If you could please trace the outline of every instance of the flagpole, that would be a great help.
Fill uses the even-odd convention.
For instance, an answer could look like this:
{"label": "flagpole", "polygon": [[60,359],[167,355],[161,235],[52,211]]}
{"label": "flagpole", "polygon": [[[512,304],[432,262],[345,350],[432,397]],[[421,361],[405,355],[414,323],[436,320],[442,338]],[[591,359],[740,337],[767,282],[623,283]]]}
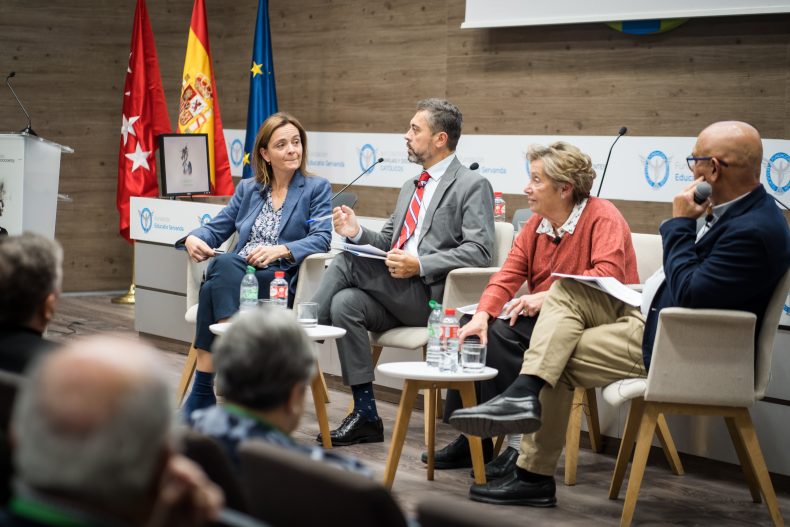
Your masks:
{"label": "flagpole", "polygon": [[130,305],[135,305],[135,251],[133,251],[132,258],[132,278],[131,283],[126,293],[120,296],[112,298],[111,301],[113,304]]}

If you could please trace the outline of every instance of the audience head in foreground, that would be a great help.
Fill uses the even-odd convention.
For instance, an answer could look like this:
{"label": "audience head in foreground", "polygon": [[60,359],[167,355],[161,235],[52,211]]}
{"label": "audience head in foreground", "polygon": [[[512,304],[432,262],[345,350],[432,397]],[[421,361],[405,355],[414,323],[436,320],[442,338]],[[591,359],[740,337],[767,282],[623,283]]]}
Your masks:
{"label": "audience head in foreground", "polygon": [[[756,314],[756,327],[760,329],[765,310],[777,285],[790,266],[790,233],[785,219],[759,180],[762,148],[759,132],[746,122],[717,122],[702,130],[687,161],[695,180],[673,199],[673,216],[659,226],[663,247],[663,268],[646,281],[640,310],[571,279],[558,280],[551,287],[533,331],[529,347],[524,354],[520,375],[501,395],[475,407],[456,411],[450,423],[465,432],[483,436],[523,432],[517,471],[509,477],[472,487],[469,497],[484,502],[547,506],[556,503],[553,475],[564,444],[574,387],[592,388],[631,378],[645,378],[650,367],[660,310],[670,307],[743,310]],[[694,201],[695,187],[705,180],[712,186],[711,197],[700,204]],[[704,226],[696,220],[705,216]]]}
{"label": "audience head in foreground", "polygon": [[61,288],[63,251],[57,242],[34,233],[26,233],[19,236],[0,237],[0,348],[3,352],[0,356],[0,369],[19,373],[23,372],[31,360],[40,353],[53,347],[41,337],[53,317]]}
{"label": "audience head in foreground", "polygon": [[216,340],[212,350],[218,383],[226,403],[193,412],[191,416],[191,425],[198,431],[214,438],[221,443],[234,463],[238,463],[237,448],[244,440],[257,439],[305,453],[315,459],[322,459],[350,470],[369,473],[361,464],[317,447],[296,444],[290,437],[299,424],[304,410],[306,390],[316,372],[313,345],[290,311],[274,308],[262,308],[236,314],[226,334]]}
{"label": "audience head in foreground", "polygon": [[198,525],[217,513],[222,501],[221,492],[209,482],[197,467],[171,450],[170,437],[173,409],[169,403],[172,397],[155,350],[139,342],[114,336],[100,336],[73,341],[42,359],[17,397],[12,420],[13,459],[16,471],[15,494],[10,506],[11,524],[50,525],[52,518],[89,524],[150,525]]}

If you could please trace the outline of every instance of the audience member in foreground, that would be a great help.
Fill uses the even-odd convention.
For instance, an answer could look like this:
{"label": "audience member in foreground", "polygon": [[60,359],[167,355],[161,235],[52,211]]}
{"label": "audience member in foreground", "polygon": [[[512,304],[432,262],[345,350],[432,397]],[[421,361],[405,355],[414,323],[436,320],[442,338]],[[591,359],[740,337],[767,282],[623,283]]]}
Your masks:
{"label": "audience member in foreground", "polygon": [[313,299],[319,305],[319,324],[330,324],[345,329],[348,333],[336,341],[344,384],[351,386],[355,408],[331,434],[332,445],[341,446],[362,443],[383,442],[383,423],[378,415],[373,389],[374,372],[368,331],[381,332],[400,326],[425,326],[430,315],[429,300],[442,301],[446,275],[455,268],[490,265],[494,240],[493,195],[489,181],[462,165],[455,154],[462,127],[462,114],[455,105],[445,100],[428,99],[419,101],[405,138],[409,162],[421,165],[422,171],[403,182],[393,213],[378,233],[361,226],[353,210],[345,206],[333,208],[334,231],[354,244],[370,244],[388,253],[385,261],[360,257],[344,252],[336,256],[327,270]]}
{"label": "audience member in foreground", "polygon": [[[480,401],[484,402],[500,394],[517,378],[525,350],[529,347],[532,331],[551,284],[558,279],[552,273],[593,276],[611,276],[624,283],[638,283],[636,260],[628,224],[620,213],[609,201],[589,196],[595,175],[590,157],[574,146],[565,142],[556,142],[548,146],[535,145],[529,146],[530,178],[525,190],[533,214],[517,236],[502,269],[492,276],[480,299],[476,312],[471,320],[466,315],[462,320],[460,340],[475,336],[488,345],[486,364],[498,370],[497,377],[480,383]],[[467,437],[461,436],[435,454],[435,468],[472,467]],[[486,480],[501,478],[515,470],[521,436],[513,433],[508,439],[508,446],[497,458],[486,465]],[[445,420],[456,410],[462,407],[457,390],[449,390],[444,410]],[[515,297],[516,292],[526,283],[529,288],[528,294]],[[497,319],[508,301],[507,319]],[[493,448],[488,438],[484,443],[484,451]],[[426,452],[422,461],[428,462]]]}
{"label": "audience member in foreground", "polygon": [[216,439],[223,445],[234,463],[238,463],[237,448],[245,440],[260,439],[288,449],[301,452],[315,460],[322,460],[345,469],[367,474],[371,474],[361,463],[317,446],[297,444],[290,436],[297,427],[304,411],[306,389],[316,372],[313,346],[291,312],[275,308],[261,308],[236,315],[226,334],[216,340],[212,349],[218,384],[224,396],[224,404],[196,411],[191,415],[192,427],[198,431]]}
{"label": "audience member in foreground", "polygon": [[63,251],[58,243],[33,233],[26,233],[20,236],[0,237],[0,369],[21,374],[33,359],[54,347],[53,343],[44,339],[43,334],[53,317],[61,287]]}
{"label": "audience member in foreground", "polygon": [[[790,235],[786,221],[760,182],[762,146],[758,130],[743,122],[718,122],[701,131],[688,162],[696,180],[673,199],[673,217],[661,225],[664,267],[646,282],[641,310],[623,303],[602,292],[567,278],[554,283],[538,317],[529,349],[525,352],[521,374],[502,395],[475,407],[455,411],[450,424],[467,433],[484,436],[523,432],[517,470],[507,477],[470,488],[470,499],[492,503],[546,506],[556,503],[554,473],[563,447],[574,386],[591,388],[629,377],[645,377],[649,368],[659,312],[666,306],[745,310],[756,314],[758,329],[771,294],[790,264]],[[713,187],[709,201],[697,205],[693,200],[694,188],[704,179]],[[706,224],[697,232],[697,219],[707,212]]]}
{"label": "audience member in foreground", "polygon": [[174,453],[169,446],[173,409],[170,404],[172,398],[155,351],[136,341],[110,336],[99,336],[73,341],[42,359],[17,397],[12,421],[13,457],[16,472],[15,491],[5,518],[0,519],[0,525],[19,526],[185,526],[202,525],[216,517],[222,505],[222,493],[192,462]]}

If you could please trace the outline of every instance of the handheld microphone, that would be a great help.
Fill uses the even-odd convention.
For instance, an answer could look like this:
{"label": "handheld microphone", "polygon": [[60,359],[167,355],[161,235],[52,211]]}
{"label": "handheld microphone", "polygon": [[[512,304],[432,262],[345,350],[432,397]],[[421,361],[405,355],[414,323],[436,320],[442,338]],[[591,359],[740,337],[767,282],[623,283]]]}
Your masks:
{"label": "handheld microphone", "polygon": [[712,188],[710,184],[704,181],[698,184],[695,188],[693,198],[694,202],[699,205],[703,203],[708,199],[712,192]]}
{"label": "handheld microphone", "polygon": [[478,169],[480,165],[476,162],[473,162],[469,167],[470,170],[474,171]]}
{"label": "handheld microphone", "polygon": [[602,175],[600,184],[597,192],[595,197],[599,197],[602,189],[611,154],[615,145],[621,137],[627,133],[628,129],[624,125],[619,129],[617,137],[612,144],[609,150]]}
{"label": "handheld microphone", "polygon": [[9,88],[26,117],[27,119],[27,127],[20,131],[22,133],[27,133],[34,136],[39,135],[31,128],[31,119],[29,114],[15,92],[9,80],[15,76],[15,71],[11,71],[6,78],[6,84]]}
{"label": "handheld microphone", "polygon": [[380,157],[372,164],[348,184],[344,186],[341,190],[336,193],[332,195],[331,199],[333,199],[344,191],[348,188],[364,175],[374,168],[378,164],[383,162],[385,158]]}

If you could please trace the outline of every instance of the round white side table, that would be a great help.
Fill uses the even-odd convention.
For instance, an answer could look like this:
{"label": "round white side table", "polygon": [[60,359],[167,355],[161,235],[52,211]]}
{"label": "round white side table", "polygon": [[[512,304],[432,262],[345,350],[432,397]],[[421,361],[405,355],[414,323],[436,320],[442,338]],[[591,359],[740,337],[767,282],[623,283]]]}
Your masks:
{"label": "round white side table", "polygon": [[[498,370],[486,366],[480,372],[469,373],[459,370],[455,372],[440,372],[436,367],[430,367],[424,362],[394,362],[379,365],[376,371],[386,376],[403,379],[404,383],[385,469],[384,486],[391,488],[394,480],[415,399],[420,389],[428,390],[430,403],[425,410],[428,416],[426,422],[430,423],[426,429],[428,458],[427,479],[431,482],[434,478],[434,456],[436,411],[438,404],[438,396],[441,389],[459,389],[464,407],[474,406],[477,402],[473,382],[491,379],[497,375]],[[475,478],[475,482],[479,484],[485,483],[485,471],[481,438],[476,436],[468,436]]]}

